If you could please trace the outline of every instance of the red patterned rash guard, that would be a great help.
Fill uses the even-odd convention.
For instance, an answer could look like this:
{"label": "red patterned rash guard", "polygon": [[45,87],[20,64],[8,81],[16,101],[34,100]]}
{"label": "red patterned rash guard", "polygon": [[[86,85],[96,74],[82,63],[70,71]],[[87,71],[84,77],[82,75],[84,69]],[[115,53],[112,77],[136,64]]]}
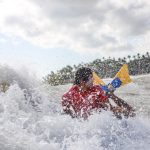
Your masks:
{"label": "red patterned rash guard", "polygon": [[100,108],[104,107],[104,103],[105,105],[108,101],[108,97],[105,95],[104,91],[99,87],[101,86],[96,86],[96,85],[89,89],[85,91],[81,91],[79,86],[75,85],[66,93],[62,96],[62,103],[63,109],[66,113],[69,112],[73,112],[70,115],[73,117],[81,117],[86,118],[90,115],[93,110],[95,111],[100,110]]}

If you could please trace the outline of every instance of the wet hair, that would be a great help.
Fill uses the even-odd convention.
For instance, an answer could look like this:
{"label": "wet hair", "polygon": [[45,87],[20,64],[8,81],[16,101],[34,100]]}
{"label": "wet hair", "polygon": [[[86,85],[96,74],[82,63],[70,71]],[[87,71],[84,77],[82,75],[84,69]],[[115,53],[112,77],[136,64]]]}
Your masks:
{"label": "wet hair", "polygon": [[78,85],[82,82],[80,81],[88,81],[89,80],[89,76],[92,75],[92,70],[91,69],[86,67],[81,67],[83,68],[80,68],[76,71],[75,76],[74,85]]}

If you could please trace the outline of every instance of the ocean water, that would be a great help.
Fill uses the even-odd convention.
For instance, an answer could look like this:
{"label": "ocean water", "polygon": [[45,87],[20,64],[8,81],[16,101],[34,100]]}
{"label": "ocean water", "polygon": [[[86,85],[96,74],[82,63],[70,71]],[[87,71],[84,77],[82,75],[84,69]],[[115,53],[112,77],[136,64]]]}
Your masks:
{"label": "ocean water", "polygon": [[[69,89],[70,85],[68,85],[53,87],[34,81],[29,76],[23,77],[20,75],[14,79],[17,81],[11,83],[11,85],[5,93],[1,92],[0,95],[0,150],[86,150],[150,150],[150,100],[149,96],[150,84],[150,75],[146,75],[133,77],[134,82],[117,90],[116,94],[135,107],[137,115],[133,118],[118,120],[109,112],[102,111],[100,114],[96,113],[89,117],[88,121],[73,119],[66,115],[62,114],[61,104],[60,102],[62,94]],[[110,78],[104,81],[109,82]]]}

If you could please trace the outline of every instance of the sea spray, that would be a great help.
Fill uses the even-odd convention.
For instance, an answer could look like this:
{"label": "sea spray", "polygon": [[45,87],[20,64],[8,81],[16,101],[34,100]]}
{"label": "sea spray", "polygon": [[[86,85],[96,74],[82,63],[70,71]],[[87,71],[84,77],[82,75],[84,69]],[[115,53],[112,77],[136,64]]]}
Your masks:
{"label": "sea spray", "polygon": [[[7,91],[0,93],[0,149],[5,150],[66,150],[85,150],[83,149],[92,150],[111,150],[113,149],[118,150],[122,149],[123,150],[142,150],[149,150],[150,144],[150,122],[148,114],[150,104],[148,100],[148,96],[146,92],[138,93],[136,92],[141,88],[139,87],[135,90],[135,86],[133,85],[130,86],[130,92],[127,88],[121,89],[117,93],[126,100],[130,102],[131,104],[135,104],[136,108],[137,116],[133,118],[119,120],[113,116],[111,112],[102,111],[101,113],[95,113],[89,117],[87,121],[83,121],[82,119],[72,119],[69,115],[62,114],[61,101],[61,97],[64,92],[68,90],[71,85],[67,85],[54,87],[48,85],[44,85],[40,83],[33,84],[32,78],[27,76],[26,80],[20,76],[21,83],[27,83],[25,84],[20,84],[17,79],[11,83]],[[141,77],[141,79],[147,88],[148,86],[147,81]],[[138,108],[140,108],[144,107],[141,113]],[[132,102],[136,100],[136,104]]]}

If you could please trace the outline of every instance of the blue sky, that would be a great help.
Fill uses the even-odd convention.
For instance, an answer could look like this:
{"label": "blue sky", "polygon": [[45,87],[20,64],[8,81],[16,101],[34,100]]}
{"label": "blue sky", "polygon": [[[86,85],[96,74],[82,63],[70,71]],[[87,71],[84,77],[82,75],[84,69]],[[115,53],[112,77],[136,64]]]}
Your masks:
{"label": "blue sky", "polygon": [[139,53],[143,54],[150,50],[150,45],[148,40],[150,37],[150,2],[146,0],[134,0],[132,1],[128,0],[124,1],[112,0],[82,0],[84,1],[76,0],[77,1],[69,0],[21,0],[1,0],[0,3],[0,65],[6,64],[16,69],[24,67],[30,72],[37,75],[40,78],[51,71],[55,71],[67,65],[78,64],[82,62],[89,62],[97,58],[108,57],[122,57]]}
{"label": "blue sky", "polygon": [[93,55],[89,56],[88,54],[80,54],[76,52],[72,51],[68,49],[56,48],[44,48],[33,45],[30,43],[21,39],[22,38],[15,38],[13,41],[9,38],[1,34],[0,37],[1,41],[0,42],[0,56],[1,64],[5,64],[10,66],[14,68],[14,69],[23,67],[24,66],[30,70],[28,71],[32,71],[38,74],[38,78],[47,75],[51,71],[55,71],[64,67],[67,65],[72,65],[76,64],[90,62],[96,58],[98,58]]}

